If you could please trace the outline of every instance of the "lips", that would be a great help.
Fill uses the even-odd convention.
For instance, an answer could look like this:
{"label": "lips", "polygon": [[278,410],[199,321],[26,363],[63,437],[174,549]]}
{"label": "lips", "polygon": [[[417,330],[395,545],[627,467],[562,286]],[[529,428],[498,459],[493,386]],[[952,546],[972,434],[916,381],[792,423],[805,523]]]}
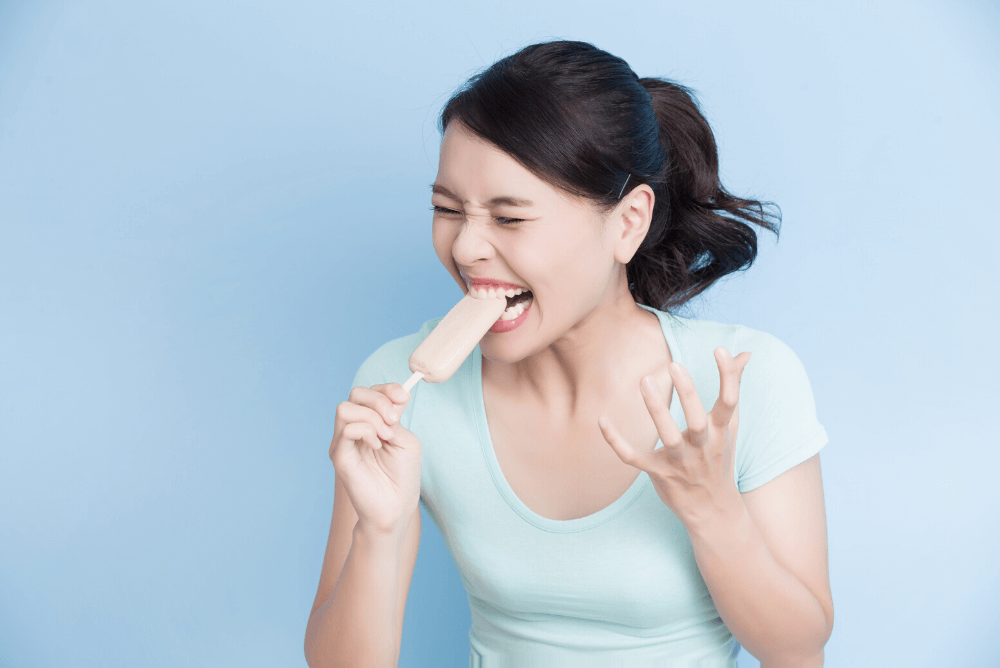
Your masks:
{"label": "lips", "polygon": [[489,288],[508,290],[506,289],[511,289],[515,290],[520,289],[527,291],[526,287],[494,279],[476,279],[466,278],[474,289],[491,289]]}
{"label": "lips", "polygon": [[475,289],[488,289],[492,288],[505,290],[510,289],[516,290],[520,289],[528,291],[526,287],[492,278],[477,278],[471,277],[461,270],[459,272],[463,279]]}

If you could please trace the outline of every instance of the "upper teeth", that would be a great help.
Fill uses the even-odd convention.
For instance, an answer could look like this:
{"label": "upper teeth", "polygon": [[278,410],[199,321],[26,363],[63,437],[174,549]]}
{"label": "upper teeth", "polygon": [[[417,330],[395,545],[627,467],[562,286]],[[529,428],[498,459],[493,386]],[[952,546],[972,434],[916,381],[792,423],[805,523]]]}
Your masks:
{"label": "upper teeth", "polygon": [[500,296],[513,297],[526,291],[521,288],[504,290],[496,288],[474,288],[470,286],[470,292],[472,296],[481,299],[492,298],[496,298]]}

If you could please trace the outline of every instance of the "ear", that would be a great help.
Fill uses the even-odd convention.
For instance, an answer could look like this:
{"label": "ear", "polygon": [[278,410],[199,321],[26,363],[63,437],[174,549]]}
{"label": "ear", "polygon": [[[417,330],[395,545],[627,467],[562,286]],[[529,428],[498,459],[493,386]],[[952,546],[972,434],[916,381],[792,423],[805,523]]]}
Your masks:
{"label": "ear", "polygon": [[613,229],[615,248],[614,256],[616,261],[624,265],[632,259],[649,230],[655,200],[655,196],[650,186],[646,184],[640,184],[627,195],[612,214],[609,223]]}

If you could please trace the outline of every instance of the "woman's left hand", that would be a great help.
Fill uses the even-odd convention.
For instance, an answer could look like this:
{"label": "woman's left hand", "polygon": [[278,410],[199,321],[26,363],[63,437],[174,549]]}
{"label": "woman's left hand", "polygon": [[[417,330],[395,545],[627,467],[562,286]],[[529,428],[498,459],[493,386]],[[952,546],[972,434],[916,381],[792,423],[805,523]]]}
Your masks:
{"label": "woman's left hand", "polygon": [[643,377],[640,387],[647,408],[663,444],[662,448],[650,451],[639,451],[623,438],[605,415],[598,422],[604,437],[622,461],[647,473],[660,498],[689,530],[699,528],[734,511],[743,500],[734,482],[735,445],[740,379],[751,354],[743,351],[735,360],[726,348],[720,347],[714,351],[720,374],[720,394],[711,411],[706,414],[690,374],[678,363],[672,363],[668,369],[679,396],[688,426],[682,433],[672,418],[666,401],[652,376]]}

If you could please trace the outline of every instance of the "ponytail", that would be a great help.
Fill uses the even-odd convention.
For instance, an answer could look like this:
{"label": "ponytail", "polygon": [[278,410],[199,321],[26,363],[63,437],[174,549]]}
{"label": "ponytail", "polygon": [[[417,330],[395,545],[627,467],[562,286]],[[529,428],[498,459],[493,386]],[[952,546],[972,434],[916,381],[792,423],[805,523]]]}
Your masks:
{"label": "ponytail", "polygon": [[780,227],[780,208],[775,215],[764,207],[777,207],[773,203],[735,197],[725,189],[719,179],[717,146],[709,124],[699,109],[690,88],[657,77],[637,80],[649,94],[659,128],[659,139],[664,160],[659,173],[646,181],[653,187],[656,198],[650,229],[627,268],[630,289],[637,302],[664,310],[676,308],[698,295],[724,276],[750,267],[757,254],[757,235],[747,223],[753,223],[778,235]]}

